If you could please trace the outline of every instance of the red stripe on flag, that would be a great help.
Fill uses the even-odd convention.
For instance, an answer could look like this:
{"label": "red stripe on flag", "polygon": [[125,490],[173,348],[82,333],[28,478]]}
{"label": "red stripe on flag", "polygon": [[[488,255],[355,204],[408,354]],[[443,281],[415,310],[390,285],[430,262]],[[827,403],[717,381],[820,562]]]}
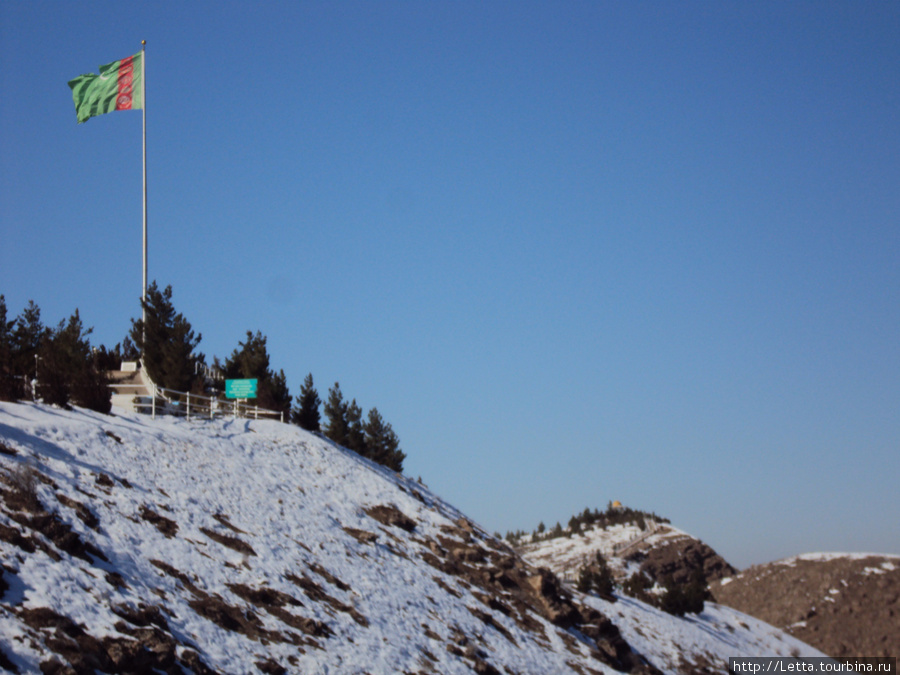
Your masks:
{"label": "red stripe on flag", "polygon": [[118,93],[116,103],[116,110],[129,110],[132,108],[133,96],[133,77],[134,73],[133,60],[133,55],[121,60],[118,72]]}

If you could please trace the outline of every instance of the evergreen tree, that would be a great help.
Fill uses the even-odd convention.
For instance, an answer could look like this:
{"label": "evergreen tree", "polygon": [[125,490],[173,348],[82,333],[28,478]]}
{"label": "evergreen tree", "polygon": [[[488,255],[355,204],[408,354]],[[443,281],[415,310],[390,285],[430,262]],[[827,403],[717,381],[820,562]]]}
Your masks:
{"label": "evergreen tree", "polygon": [[270,361],[266,346],[267,338],[258,331],[254,335],[251,331],[247,331],[246,342],[239,342],[239,348],[235,349],[225,363],[224,369],[226,379],[255,379],[262,380],[268,378]]}
{"label": "evergreen tree", "polygon": [[42,323],[39,308],[33,301],[29,301],[28,305],[22,313],[17,317],[13,331],[13,345],[12,364],[13,374],[19,378],[16,382],[16,398],[24,398],[26,393],[25,382],[37,377],[37,359],[43,342],[49,331]]}
{"label": "evergreen tree", "polygon": [[89,409],[106,414],[111,413],[112,401],[111,393],[109,387],[110,381],[107,374],[107,370],[100,361],[96,351],[92,350],[91,356],[84,366],[74,383],[72,395],[76,404]]}
{"label": "evergreen tree", "polygon": [[257,397],[256,402],[260,407],[281,412],[290,420],[290,407],[291,399],[283,369],[275,375],[270,368],[270,357],[267,350],[267,338],[259,331],[254,335],[251,331],[247,331],[245,342],[239,342],[239,349],[235,349],[224,365],[225,378],[230,379],[257,379]]}
{"label": "evergreen tree", "polygon": [[123,340],[120,353],[122,361],[137,362],[140,358],[140,353],[137,347],[131,339],[130,335],[126,335]]}
{"label": "evergreen tree", "polygon": [[363,456],[368,456],[366,444],[366,436],[363,428],[362,419],[362,411],[354,398],[347,407],[347,412],[346,416],[347,424],[347,440],[346,447]]}
{"label": "evergreen tree", "polygon": [[627,579],[624,583],[622,587],[623,592],[632,597],[651,604],[657,604],[656,596],[652,596],[649,592],[652,584],[646,576],[641,572],[637,572]]}
{"label": "evergreen tree", "polygon": [[324,412],[326,419],[326,424],[324,432],[327,437],[339,445],[346,446],[348,442],[348,434],[349,428],[347,416],[348,412],[348,404],[343,400],[343,396],[338,381],[334,385],[329,391],[328,398],[324,405]]}
{"label": "evergreen tree", "polygon": [[369,412],[367,421],[364,428],[365,434],[365,443],[368,457],[374,461],[387,467],[397,472],[402,472],[403,461],[406,456],[399,448],[399,439],[393,430],[390,424],[385,422],[376,408],[372,408]]}
{"label": "evergreen tree", "polygon": [[77,309],[68,321],[61,321],[55,330],[45,334],[40,349],[40,363],[38,381],[38,395],[47,403],[67,407],[72,399],[76,404],[106,413],[111,410],[111,398],[105,372],[99,369],[88,340],[91,329],[85,329]]}
{"label": "evergreen tree", "polygon": [[292,416],[292,421],[303,429],[316,432],[320,430],[320,417],[319,408],[321,401],[314,386],[311,372],[305,378],[300,393],[296,398],[296,402],[297,406],[293,409]]}
{"label": "evergreen tree", "polygon": [[7,319],[7,309],[4,295],[0,294],[0,400],[12,401],[18,399],[18,394],[13,363],[14,344],[12,330],[15,322]]}
{"label": "evergreen tree", "polygon": [[290,420],[291,408],[291,397],[287,383],[286,377],[282,369],[276,374],[270,373],[268,377],[260,383],[261,389],[258,395],[258,403],[261,407],[280,412],[283,414],[285,420]]}
{"label": "evergreen tree", "polygon": [[172,289],[170,284],[161,292],[154,280],[147,291],[147,299],[141,302],[147,319],[132,320],[130,338],[141,354],[143,365],[151,379],[160,387],[187,392],[195,379],[198,366],[205,360],[202,354],[194,353],[202,338],[199,333],[195,335],[190,324],[182,314],[176,312],[172,303]]}
{"label": "evergreen tree", "polygon": [[682,616],[687,613],[701,613],[704,608],[704,603],[710,596],[707,584],[701,569],[695,569],[687,583],[678,584],[670,575],[663,580],[665,591],[660,600],[659,604],[660,608],[669,613],[678,616]]}
{"label": "evergreen tree", "polygon": [[94,360],[98,368],[107,371],[120,370],[122,360],[121,351],[121,344],[117,344],[111,350],[105,346],[101,345],[94,349]]}

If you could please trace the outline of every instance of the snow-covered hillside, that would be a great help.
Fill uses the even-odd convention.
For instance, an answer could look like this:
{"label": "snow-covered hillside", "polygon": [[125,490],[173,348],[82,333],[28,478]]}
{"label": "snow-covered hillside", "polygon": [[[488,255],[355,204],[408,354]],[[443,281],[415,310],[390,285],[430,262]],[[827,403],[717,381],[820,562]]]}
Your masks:
{"label": "snow-covered hillside", "polygon": [[703,665],[724,672],[728,656],[819,654],[790,636],[736,611],[711,605],[702,615],[682,620],[626,598],[614,603],[571,593],[422,486],[294,426],[269,421],[156,419],[122,413],[112,416],[26,404],[0,403],[0,549],[3,558],[0,591],[0,667],[25,673],[63,672],[67,662],[78,672],[257,673],[535,673],[686,672]]}
{"label": "snow-covered hillside", "polygon": [[614,577],[620,582],[639,573],[657,582],[666,577],[671,577],[679,581],[686,580],[694,569],[702,572],[708,582],[733,574],[737,571],[707,545],[668,523],[642,515],[630,521],[611,524],[602,522],[588,524],[575,533],[567,528],[562,536],[554,537],[527,535],[516,542],[517,551],[533,564],[547,567],[567,581],[575,583],[581,570],[595,558],[598,552],[604,557]]}
{"label": "snow-covered hillside", "polygon": [[666,523],[656,523],[651,520],[643,530],[634,523],[621,523],[606,527],[588,527],[581,534],[533,541],[531,535],[523,538],[519,551],[533,564],[547,567],[560,576],[573,579],[586,562],[598,551],[604,556],[617,577],[629,576],[638,570],[639,564],[626,560],[626,554],[642,545],[647,548],[658,547],[669,541],[689,537],[686,533]]}

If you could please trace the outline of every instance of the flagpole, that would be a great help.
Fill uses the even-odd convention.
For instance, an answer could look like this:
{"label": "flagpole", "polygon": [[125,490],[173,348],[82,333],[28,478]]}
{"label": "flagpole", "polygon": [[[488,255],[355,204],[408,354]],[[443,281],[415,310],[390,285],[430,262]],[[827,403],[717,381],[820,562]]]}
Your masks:
{"label": "flagpole", "polygon": [[147,203],[147,168],[146,135],[146,67],[145,49],[146,41],[142,40],[141,66],[142,64],[141,83],[142,90],[141,95],[143,126],[143,138],[142,142],[143,150],[143,279],[142,302],[142,357],[144,349],[143,345],[146,326],[146,308],[148,281],[148,257],[147,250],[148,246],[147,219],[148,208]]}

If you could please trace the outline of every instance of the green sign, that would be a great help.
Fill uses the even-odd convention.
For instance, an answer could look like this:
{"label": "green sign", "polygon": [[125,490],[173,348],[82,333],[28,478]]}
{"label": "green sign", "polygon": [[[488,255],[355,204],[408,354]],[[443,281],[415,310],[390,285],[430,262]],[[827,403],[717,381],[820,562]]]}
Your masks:
{"label": "green sign", "polygon": [[257,398],[258,379],[229,379],[225,381],[225,394],[227,399],[242,399]]}

